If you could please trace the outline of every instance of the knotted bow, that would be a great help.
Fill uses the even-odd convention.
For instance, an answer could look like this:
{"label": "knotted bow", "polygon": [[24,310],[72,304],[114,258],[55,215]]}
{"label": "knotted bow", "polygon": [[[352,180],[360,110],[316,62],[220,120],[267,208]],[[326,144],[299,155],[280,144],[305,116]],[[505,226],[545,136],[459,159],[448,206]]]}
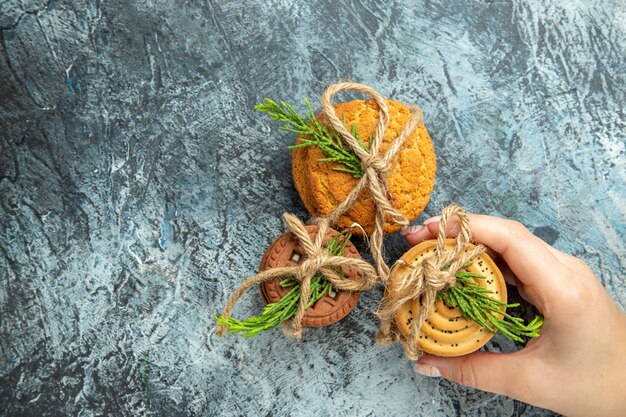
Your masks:
{"label": "knotted bow", "polygon": [[[444,209],[438,225],[438,231],[437,242],[434,256],[427,258],[421,262],[413,265],[402,261],[396,262],[410,268],[408,273],[394,281],[393,291],[387,291],[377,314],[382,320],[376,339],[383,346],[397,341],[402,344],[408,357],[415,360],[423,354],[417,345],[420,328],[426,319],[436,300],[437,293],[447,289],[456,283],[456,273],[465,266],[473,259],[483,254],[486,249],[483,245],[476,245],[472,250],[466,251],[472,236],[469,220],[462,207],[451,205]],[[405,303],[421,297],[421,306],[416,319],[411,321],[409,337],[405,337],[395,325],[394,318]],[[445,244],[446,236],[446,228],[449,221],[454,215],[460,219],[460,230],[453,248],[448,249]]]}

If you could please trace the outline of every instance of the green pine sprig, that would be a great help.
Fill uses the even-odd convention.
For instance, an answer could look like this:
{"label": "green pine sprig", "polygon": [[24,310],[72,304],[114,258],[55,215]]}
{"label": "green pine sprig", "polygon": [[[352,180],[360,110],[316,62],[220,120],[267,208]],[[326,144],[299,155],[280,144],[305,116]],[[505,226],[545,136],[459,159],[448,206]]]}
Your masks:
{"label": "green pine sprig", "polygon": [[492,291],[477,284],[473,278],[485,279],[485,276],[467,271],[462,270],[456,273],[457,284],[444,291],[438,293],[438,298],[442,299],[449,308],[459,308],[464,318],[472,320],[482,327],[493,333],[499,330],[507,338],[520,342],[524,341],[523,337],[537,337],[544,321],[543,316],[537,314],[532,321],[525,325],[523,318],[513,317],[502,309],[519,307],[519,303],[507,304],[491,297]]}
{"label": "green pine sprig", "polygon": [[[228,326],[228,333],[238,333],[244,337],[253,337],[264,331],[274,329],[283,322],[295,316],[300,302],[300,282],[290,276],[280,282],[281,287],[293,287],[286,295],[277,302],[267,304],[260,315],[255,317],[250,317],[242,321],[236,319],[232,317],[226,318],[222,316],[215,317],[219,326]],[[311,280],[310,299],[307,308],[311,307],[320,299],[331,292],[333,288],[331,284],[322,273],[316,273]],[[344,251],[351,238],[351,231],[343,231],[331,239],[326,247],[331,256],[344,256]],[[345,279],[342,269],[338,268],[339,275]]]}
{"label": "green pine sprig", "polygon": [[[309,102],[305,97],[304,101],[307,107],[307,112],[301,115],[294,110],[292,106],[282,101],[278,103],[266,97],[265,102],[255,105],[256,110],[269,116],[272,121],[282,123],[279,129],[300,135],[298,144],[289,147],[290,149],[311,146],[317,146],[328,156],[318,160],[322,162],[334,162],[344,166],[335,166],[332,170],[347,172],[357,179],[362,177],[361,161],[351,148],[347,145],[336,130],[319,122],[316,118]],[[351,132],[363,149],[368,149],[359,137],[355,126],[353,124]]]}

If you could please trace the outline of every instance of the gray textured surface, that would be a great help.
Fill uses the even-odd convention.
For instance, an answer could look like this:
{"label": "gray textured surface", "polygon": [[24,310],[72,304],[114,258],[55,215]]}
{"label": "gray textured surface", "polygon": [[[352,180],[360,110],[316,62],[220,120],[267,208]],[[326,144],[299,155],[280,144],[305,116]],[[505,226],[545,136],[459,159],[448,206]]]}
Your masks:
{"label": "gray textured surface", "polygon": [[[626,304],[625,263],[626,204],[625,165],[626,7],[622,1],[451,2],[435,1],[393,4],[277,1],[222,4],[214,1],[102,1],[88,2],[4,0],[0,10],[0,415],[307,415],[544,416],[550,413],[505,398],[415,376],[398,347],[380,348],[371,341],[377,323],[372,314],[381,291],[365,294],[353,314],[336,326],[307,332],[305,342],[295,343],[274,332],[250,340],[215,337],[211,317],[222,306],[230,290],[255,270],[266,245],[283,231],[279,215],[285,210],[306,216],[291,181],[289,145],[293,140],[250,109],[265,96],[299,102],[304,95],[315,100],[327,85],[343,77],[370,84],[389,97],[421,105],[437,150],[439,171],[435,190],[423,219],[455,200],[475,212],[517,218],[557,247],[587,260],[622,307]],[[240,315],[261,309],[260,296],[247,296],[236,309]],[[407,249],[396,235],[386,240],[391,261]],[[516,346],[496,336],[489,349],[511,351]]]}

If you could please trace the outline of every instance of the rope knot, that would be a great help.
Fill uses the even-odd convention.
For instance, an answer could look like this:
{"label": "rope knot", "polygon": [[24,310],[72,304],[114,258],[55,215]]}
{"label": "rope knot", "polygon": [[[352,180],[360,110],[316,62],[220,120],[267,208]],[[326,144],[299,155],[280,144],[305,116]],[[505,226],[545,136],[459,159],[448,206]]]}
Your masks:
{"label": "rope knot", "polygon": [[370,168],[374,169],[379,175],[381,174],[385,175],[389,172],[391,168],[391,164],[387,162],[377,155],[368,154],[361,157],[361,168],[363,172],[367,171]]}
{"label": "rope knot", "polygon": [[323,268],[329,264],[330,256],[327,250],[321,248],[314,256],[305,258],[299,265],[299,272],[296,276],[296,279],[301,280],[303,277],[312,276]]}
{"label": "rope knot", "polygon": [[433,258],[425,260],[421,263],[423,274],[424,283],[437,291],[443,290],[450,285],[454,284],[457,278],[448,270],[442,269]]}

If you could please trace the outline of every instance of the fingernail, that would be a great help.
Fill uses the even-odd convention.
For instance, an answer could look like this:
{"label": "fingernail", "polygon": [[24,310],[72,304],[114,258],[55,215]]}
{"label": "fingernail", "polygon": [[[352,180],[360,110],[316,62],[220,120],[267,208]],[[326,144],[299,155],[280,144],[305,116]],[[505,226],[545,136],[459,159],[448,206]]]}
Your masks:
{"label": "fingernail", "polygon": [[421,225],[410,225],[412,226],[408,226],[405,230],[401,231],[400,235],[405,236],[410,234],[414,234],[416,233],[424,227]]}
{"label": "fingernail", "polygon": [[441,373],[440,373],[439,369],[431,365],[422,364],[416,363],[414,367],[415,370],[418,374],[429,377],[441,377]]}
{"label": "fingernail", "polygon": [[441,216],[434,216],[436,217],[432,217],[426,220],[425,220],[423,224],[426,225],[437,222],[441,219]]}

